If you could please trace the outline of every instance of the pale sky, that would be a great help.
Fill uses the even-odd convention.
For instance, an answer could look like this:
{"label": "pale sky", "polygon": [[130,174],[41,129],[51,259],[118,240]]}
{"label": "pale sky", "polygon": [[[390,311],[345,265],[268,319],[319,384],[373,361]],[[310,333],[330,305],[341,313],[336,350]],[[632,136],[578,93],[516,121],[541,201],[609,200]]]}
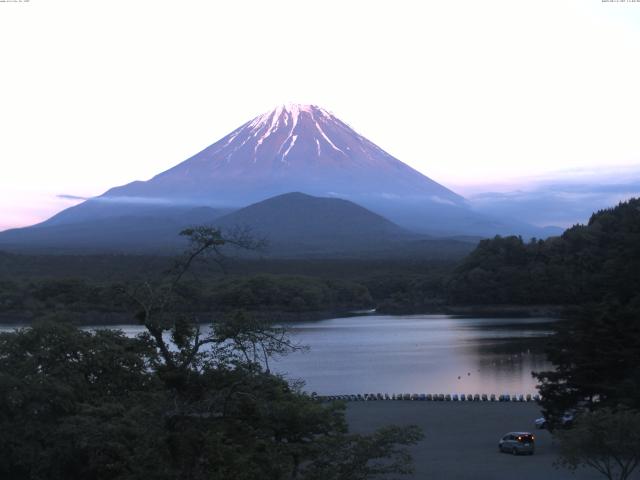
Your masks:
{"label": "pale sky", "polygon": [[312,103],[326,108],[382,148],[433,179],[460,192],[483,190],[483,185],[516,184],[524,179],[560,171],[640,165],[640,2],[605,2],[598,0],[315,1],[169,1],[25,0],[21,3],[0,2],[0,230],[42,220],[73,202],[55,198],[59,194],[91,196],[136,179],[144,180],[184,160],[257,115],[285,102]]}

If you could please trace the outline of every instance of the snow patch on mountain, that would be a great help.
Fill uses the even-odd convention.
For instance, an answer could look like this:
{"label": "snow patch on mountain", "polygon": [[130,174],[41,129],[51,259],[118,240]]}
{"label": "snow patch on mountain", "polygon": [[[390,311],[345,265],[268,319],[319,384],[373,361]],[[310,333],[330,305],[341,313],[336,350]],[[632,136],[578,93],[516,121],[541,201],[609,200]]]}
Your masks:
{"label": "snow patch on mountain", "polygon": [[288,147],[284,153],[282,158],[283,162],[284,160],[295,144],[298,137],[297,135],[294,135],[291,137],[292,139]]}

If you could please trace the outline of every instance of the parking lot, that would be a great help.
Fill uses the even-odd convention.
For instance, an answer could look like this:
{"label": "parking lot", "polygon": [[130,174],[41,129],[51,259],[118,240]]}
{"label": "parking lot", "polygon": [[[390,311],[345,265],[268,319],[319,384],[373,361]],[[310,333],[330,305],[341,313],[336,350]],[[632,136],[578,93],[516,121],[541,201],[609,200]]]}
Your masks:
{"label": "parking lot", "polygon": [[[580,470],[574,474],[565,469],[554,467],[553,463],[556,458],[556,448],[548,431],[534,429],[533,421],[540,416],[539,407],[534,403],[389,401],[370,401],[366,402],[348,402],[347,419],[353,432],[366,433],[383,426],[391,424],[402,425],[415,424],[423,429],[426,438],[411,449],[416,467],[414,476],[404,478],[424,479],[489,480],[513,478],[520,480],[549,480],[562,479],[587,480],[603,478],[596,471]],[[497,445],[501,436],[510,431],[530,431],[536,435],[536,453],[532,456],[515,456],[499,452]],[[637,471],[634,478],[640,478]]]}

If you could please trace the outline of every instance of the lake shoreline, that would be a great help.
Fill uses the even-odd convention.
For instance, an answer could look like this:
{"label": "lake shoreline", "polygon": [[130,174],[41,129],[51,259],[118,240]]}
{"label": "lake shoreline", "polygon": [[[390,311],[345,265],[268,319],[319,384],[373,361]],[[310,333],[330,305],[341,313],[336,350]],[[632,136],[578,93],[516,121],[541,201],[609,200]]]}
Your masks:
{"label": "lake shoreline", "polygon": [[565,305],[473,305],[469,306],[465,305],[452,305],[443,307],[439,313],[460,316],[491,317],[504,317],[517,318],[546,317],[558,319],[565,317],[568,311],[576,307]]}
{"label": "lake shoreline", "polygon": [[[319,321],[328,319],[364,315],[361,311],[349,310],[321,310],[297,312],[260,310],[244,310],[247,314],[252,315],[259,319],[276,323],[290,323],[310,321]],[[139,325],[132,313],[126,312],[69,312],[68,316],[71,323],[81,327],[88,327],[100,325],[108,326],[129,325]],[[13,325],[28,326],[42,318],[29,312],[27,313],[0,313],[0,325]],[[216,318],[220,318],[234,311],[213,311],[211,312],[201,312],[195,315],[201,325],[210,324]],[[55,312],[56,317],[62,317],[63,313]]]}
{"label": "lake shoreline", "polygon": [[[247,310],[247,313],[263,320],[286,324],[295,322],[318,321],[334,318],[341,318],[362,315],[448,315],[464,317],[471,316],[485,318],[520,318],[547,317],[557,319],[566,318],[568,312],[572,311],[576,306],[564,305],[443,305],[418,311],[403,309],[390,311],[373,309],[369,310],[353,310],[349,309],[333,310],[319,310],[296,312],[276,310]],[[128,312],[68,312],[69,320],[75,325],[88,327],[99,325],[132,325],[137,324],[133,315]],[[20,313],[19,312],[0,313],[0,325],[7,325],[28,326],[41,318],[30,312]],[[212,320],[231,313],[230,311],[215,311],[213,312],[202,312],[197,315],[200,319],[199,324],[210,324]],[[55,311],[54,315],[63,314]]]}

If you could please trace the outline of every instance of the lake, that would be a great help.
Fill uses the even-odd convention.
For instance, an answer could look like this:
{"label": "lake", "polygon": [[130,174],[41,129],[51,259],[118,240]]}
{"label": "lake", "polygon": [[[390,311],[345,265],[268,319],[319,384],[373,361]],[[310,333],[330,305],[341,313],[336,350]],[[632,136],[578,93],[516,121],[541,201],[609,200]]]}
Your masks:
{"label": "lake", "polygon": [[[367,315],[288,324],[294,341],[309,347],[307,351],[295,353],[272,360],[271,369],[291,379],[305,379],[305,390],[323,395],[362,393],[485,393],[534,394],[536,382],[530,372],[552,368],[543,352],[545,339],[550,333],[554,319],[544,318],[463,318],[445,315]],[[125,325],[117,327],[132,335],[143,330],[140,326]]]}
{"label": "lake", "polygon": [[458,318],[446,315],[409,315],[381,316],[377,315],[330,319],[321,321],[291,324],[292,335],[298,342],[310,346],[309,350],[278,359],[271,368],[292,378],[303,378],[306,382],[306,390],[321,394],[380,393],[485,393],[534,394],[536,382],[530,372],[552,368],[543,352],[545,339],[551,332],[553,320],[548,318]]}

